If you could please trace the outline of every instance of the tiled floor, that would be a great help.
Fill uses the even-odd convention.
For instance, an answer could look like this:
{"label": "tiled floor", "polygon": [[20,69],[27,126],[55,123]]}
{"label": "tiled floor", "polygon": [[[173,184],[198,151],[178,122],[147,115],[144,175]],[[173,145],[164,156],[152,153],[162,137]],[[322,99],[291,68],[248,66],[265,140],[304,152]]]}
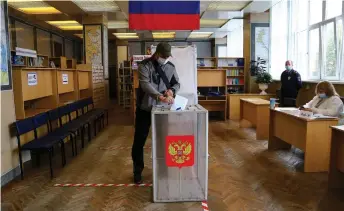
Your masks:
{"label": "tiled floor", "polygon": [[[248,129],[240,129],[238,123],[229,121],[225,122],[212,121],[209,125],[209,188],[208,199],[209,209],[213,211],[220,211],[224,210],[233,211],[253,210],[270,211],[297,211],[302,210],[317,211],[344,211],[344,191],[327,192],[327,173],[302,173],[302,154],[297,150],[272,152],[267,150],[267,141],[254,141],[254,130]],[[16,210],[39,211],[54,210],[69,211],[125,211],[140,211],[177,210],[202,211],[201,203],[197,202],[179,203],[152,203],[152,187],[98,187],[70,188],[52,187],[57,183],[132,183],[132,166],[130,154],[130,149],[104,150],[99,147],[130,147],[132,142],[134,129],[131,124],[128,112],[117,108],[110,114],[110,125],[88,144],[76,158],[67,157],[67,167],[61,168],[59,155],[55,155],[55,179],[50,180],[48,166],[44,164],[39,168],[32,168],[29,162],[25,172],[25,180],[17,180],[2,188],[2,202],[1,207],[3,211]],[[144,171],[144,178],[146,182],[152,182],[152,162],[150,156],[150,149],[145,149],[146,167]]]}

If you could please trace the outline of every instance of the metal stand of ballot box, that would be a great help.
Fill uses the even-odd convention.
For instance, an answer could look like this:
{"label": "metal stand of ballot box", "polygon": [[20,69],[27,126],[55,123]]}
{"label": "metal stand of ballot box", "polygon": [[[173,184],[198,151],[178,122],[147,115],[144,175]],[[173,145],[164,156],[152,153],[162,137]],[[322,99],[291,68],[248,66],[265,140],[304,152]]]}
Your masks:
{"label": "metal stand of ballot box", "polygon": [[208,111],[198,104],[196,105],[189,105],[185,110],[179,111],[171,111],[167,108],[159,107],[154,107],[152,111],[152,139],[153,161],[153,202],[160,202],[198,201],[207,200],[208,182]]}

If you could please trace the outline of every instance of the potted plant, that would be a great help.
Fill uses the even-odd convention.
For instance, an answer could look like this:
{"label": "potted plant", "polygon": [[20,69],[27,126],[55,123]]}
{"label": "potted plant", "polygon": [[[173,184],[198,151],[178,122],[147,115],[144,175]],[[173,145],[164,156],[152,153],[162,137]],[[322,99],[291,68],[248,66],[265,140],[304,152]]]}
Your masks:
{"label": "potted plant", "polygon": [[261,89],[261,95],[266,95],[267,93],[265,91],[268,87],[269,84],[272,83],[272,78],[271,74],[265,71],[259,71],[257,74],[256,81],[254,81],[258,84],[260,91]]}
{"label": "potted plant", "polygon": [[250,63],[251,67],[250,68],[250,72],[251,76],[257,76],[260,72],[265,71],[266,71],[266,62],[265,60],[260,58],[259,56],[257,60],[258,61],[252,60]]}

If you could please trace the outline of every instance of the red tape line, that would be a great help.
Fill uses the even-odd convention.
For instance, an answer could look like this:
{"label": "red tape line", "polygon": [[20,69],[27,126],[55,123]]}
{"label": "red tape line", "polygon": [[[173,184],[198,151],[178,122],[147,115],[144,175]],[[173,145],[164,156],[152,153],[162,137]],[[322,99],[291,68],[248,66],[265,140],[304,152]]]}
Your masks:
{"label": "red tape line", "polygon": [[[119,150],[130,149],[133,147],[118,147],[114,146],[116,147],[99,147],[99,149],[104,150]],[[144,149],[150,149],[153,147],[147,146],[149,147],[144,147]]]}
{"label": "red tape line", "polygon": [[68,184],[54,184],[54,187],[151,187],[152,185],[151,183],[139,184],[104,184],[88,183],[70,184],[66,183]]}
{"label": "red tape line", "polygon": [[209,211],[208,204],[206,201],[203,201],[202,204],[203,211]]}

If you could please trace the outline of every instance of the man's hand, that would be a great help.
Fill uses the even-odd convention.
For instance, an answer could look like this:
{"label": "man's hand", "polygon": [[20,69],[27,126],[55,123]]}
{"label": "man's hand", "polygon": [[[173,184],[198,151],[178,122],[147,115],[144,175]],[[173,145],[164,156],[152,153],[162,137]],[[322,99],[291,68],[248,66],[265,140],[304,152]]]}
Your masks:
{"label": "man's hand", "polygon": [[173,104],[174,100],[173,97],[170,96],[166,97],[165,97],[161,95],[160,97],[159,95],[159,100],[162,102],[170,104]]}
{"label": "man's hand", "polygon": [[173,97],[173,91],[170,89],[169,89],[165,91],[164,95],[168,97]]}

